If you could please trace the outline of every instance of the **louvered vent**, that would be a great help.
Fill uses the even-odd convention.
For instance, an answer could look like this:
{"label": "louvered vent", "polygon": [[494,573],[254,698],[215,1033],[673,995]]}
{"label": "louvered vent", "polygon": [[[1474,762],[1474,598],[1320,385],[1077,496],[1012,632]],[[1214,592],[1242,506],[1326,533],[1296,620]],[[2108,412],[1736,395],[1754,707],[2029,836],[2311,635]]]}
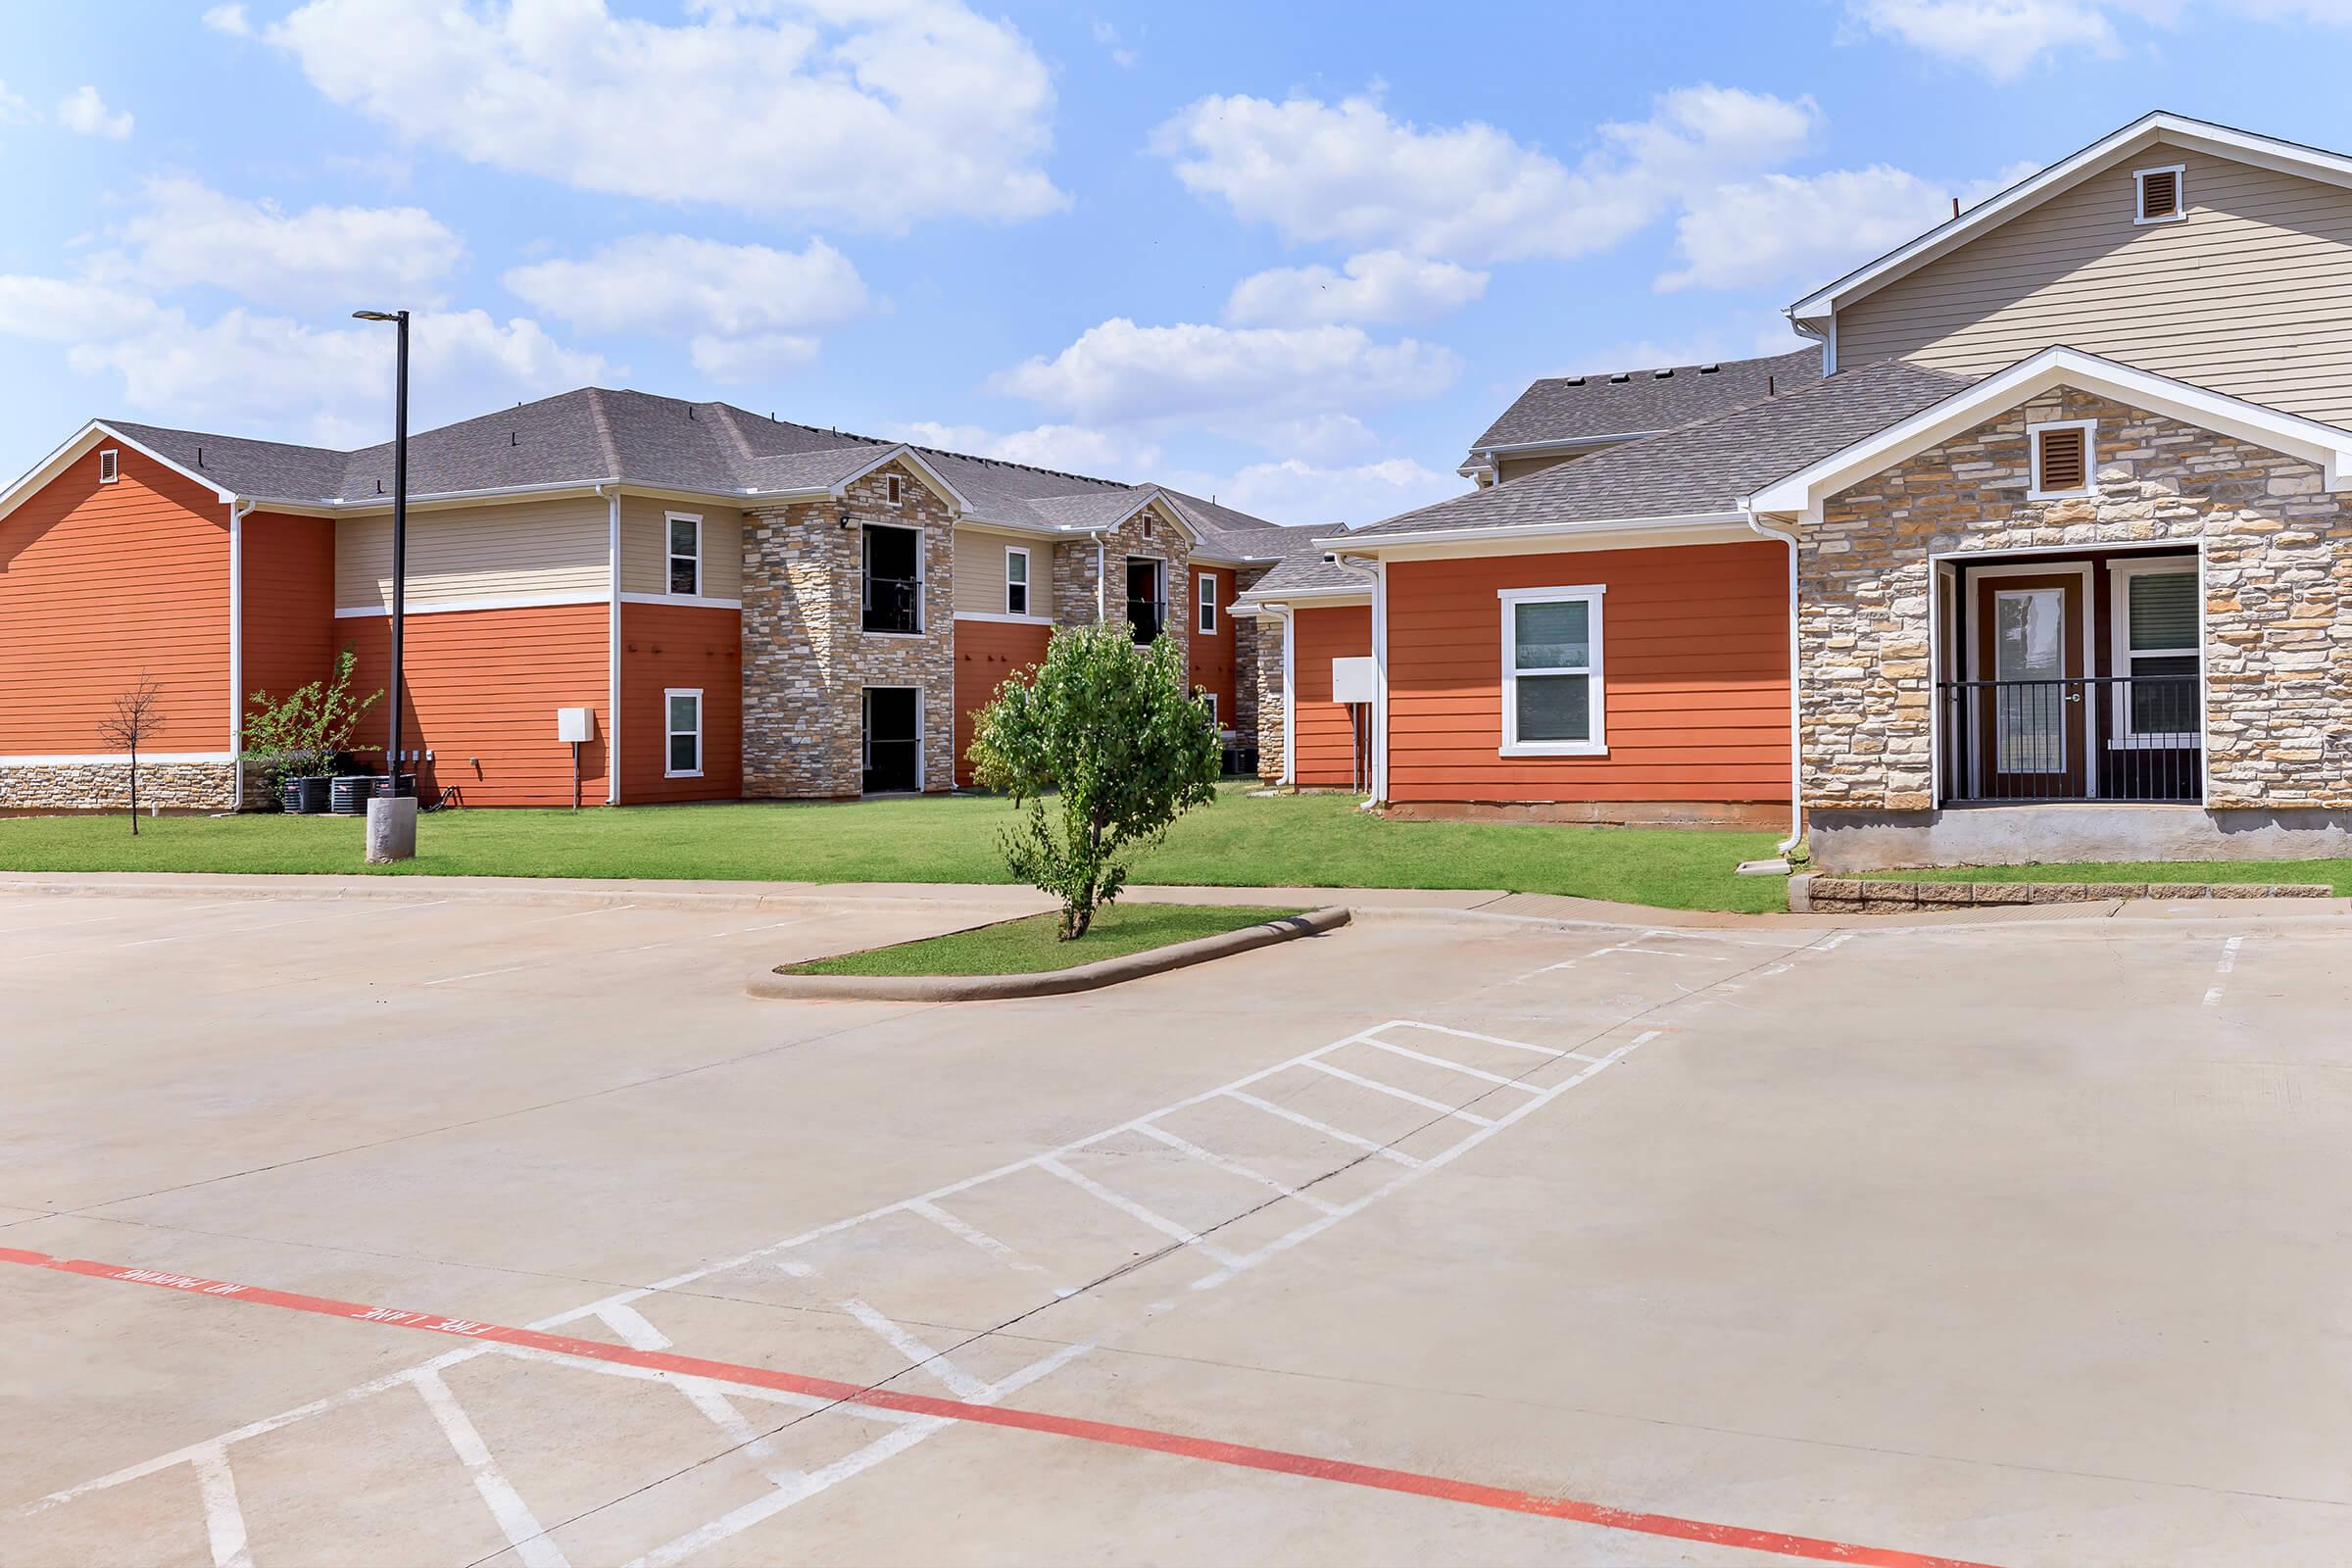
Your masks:
{"label": "louvered vent", "polygon": [[2037,453],[2039,467],[2036,487],[2043,492],[2063,492],[2084,489],[2086,484],[2086,432],[2079,428],[2058,428],[2039,432]]}
{"label": "louvered vent", "polygon": [[2140,220],[2146,221],[2173,219],[2180,216],[2180,172],[2173,170],[2146,171],[2139,175]]}

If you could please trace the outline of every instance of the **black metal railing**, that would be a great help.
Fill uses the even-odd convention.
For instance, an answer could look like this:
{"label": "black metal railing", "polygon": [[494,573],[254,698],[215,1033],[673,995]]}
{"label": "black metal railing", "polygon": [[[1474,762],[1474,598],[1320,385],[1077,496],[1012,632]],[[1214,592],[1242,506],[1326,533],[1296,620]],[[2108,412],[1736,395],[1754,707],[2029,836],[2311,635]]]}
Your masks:
{"label": "black metal railing", "polygon": [[1950,803],[2063,802],[2194,803],[2202,798],[2201,704],[2196,674],[1938,682],[1936,688],[1943,761],[1942,798]]}
{"label": "black metal railing", "polygon": [[1131,598],[1127,601],[1127,617],[1137,643],[1147,645],[1156,641],[1165,629],[1169,606],[1167,600]]}
{"label": "black metal railing", "polygon": [[906,633],[920,632],[921,584],[919,580],[879,577],[869,574],[864,578],[862,626],[865,631]]}

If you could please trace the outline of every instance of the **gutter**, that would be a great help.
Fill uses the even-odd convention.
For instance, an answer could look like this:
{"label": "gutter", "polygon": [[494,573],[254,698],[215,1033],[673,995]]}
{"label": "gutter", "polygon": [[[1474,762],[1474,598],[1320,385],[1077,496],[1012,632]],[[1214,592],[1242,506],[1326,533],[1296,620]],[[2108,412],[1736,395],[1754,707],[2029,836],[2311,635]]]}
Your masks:
{"label": "gutter", "polygon": [[1569,523],[1526,524],[1481,528],[1429,529],[1369,536],[1363,533],[1312,540],[1317,549],[1375,555],[1379,548],[1490,540],[1503,542],[1648,530],[1662,530],[1748,524],[1750,514],[1744,509],[1727,512],[1608,519]]}
{"label": "gutter", "polygon": [[245,775],[242,737],[242,710],[244,674],[242,563],[242,520],[259,504],[251,500],[231,497],[229,504],[229,683],[230,687],[229,751],[232,760],[231,812],[241,811],[245,804]]}
{"label": "gutter", "polygon": [[1775,847],[1784,856],[1793,851],[1803,838],[1803,820],[1799,693],[1801,668],[1799,639],[1797,556],[1799,542],[1793,532],[1770,526],[1749,512],[1745,519],[1749,528],[1761,537],[1779,540],[1788,547],[1788,609],[1789,664],[1790,819],[1788,836]]}

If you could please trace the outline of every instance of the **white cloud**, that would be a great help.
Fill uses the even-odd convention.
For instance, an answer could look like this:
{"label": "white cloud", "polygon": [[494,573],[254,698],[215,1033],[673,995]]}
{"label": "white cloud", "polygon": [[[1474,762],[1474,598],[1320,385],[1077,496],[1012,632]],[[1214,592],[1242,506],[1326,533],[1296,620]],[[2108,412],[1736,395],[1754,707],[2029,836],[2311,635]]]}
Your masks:
{"label": "white cloud", "polygon": [[2041,63],[2072,52],[2112,59],[2124,53],[2123,23],[2140,23],[2173,28],[2198,10],[2261,23],[2341,27],[2352,26],[2352,0],[1848,0],[1847,15],[1857,29],[1892,39],[2003,82],[2017,79]]}
{"label": "white cloud", "polygon": [[819,339],[807,334],[772,332],[730,337],[716,334],[698,334],[689,340],[690,360],[699,371],[710,380],[725,383],[748,383],[800,370],[815,361],[820,351]]}
{"label": "white cloud", "polygon": [[599,191],[662,200],[710,202],[761,214],[819,215],[890,231],[939,214],[1017,220],[1062,208],[1067,200],[1037,164],[1049,148],[1054,92],[1048,72],[1022,34],[953,0],[696,0],[694,21],[675,26],[610,15],[604,0],[526,0],[498,7],[466,0],[426,8],[405,0],[313,0],[268,31],[326,97],[474,162]]}
{"label": "white cloud", "polygon": [[[559,259],[514,268],[505,274],[506,287],[540,311],[585,331],[698,334],[697,362],[703,361],[699,341],[768,340],[837,323],[860,313],[867,305],[867,292],[852,262],[822,239],[812,239],[798,253],[756,244],[735,245],[682,235],[644,234],[612,242],[583,259]],[[813,339],[794,338],[813,352]]]}
{"label": "white cloud", "polygon": [[1348,259],[1342,272],[1325,266],[1274,269],[1244,279],[1232,290],[1223,315],[1231,325],[1289,325],[1318,323],[1424,322],[1450,313],[1483,296],[1490,274],[1451,263],[1414,259],[1393,250],[1367,253]]}
{"label": "white cloud", "polygon": [[4,81],[0,81],[0,126],[34,123],[38,119],[37,113],[25,99],[9,89]]}
{"label": "white cloud", "polygon": [[140,331],[176,316],[143,295],[83,280],[28,275],[0,275],[0,334],[41,341],[69,343]]}
{"label": "white cloud", "polygon": [[1468,487],[1458,475],[1434,471],[1412,459],[1394,458],[1350,466],[1325,467],[1295,459],[1251,465],[1231,474],[1178,473],[1167,480],[1171,485],[1278,523],[1328,526],[1359,526],[1459,495]]}
{"label": "white cloud", "polygon": [[[1725,322],[1677,337],[1622,340],[1572,351],[1559,357],[1544,375],[1597,375],[1783,354],[1819,346],[1794,334],[1786,318],[1774,313]],[[1505,399],[1515,394],[1515,388],[1503,394]]]}
{"label": "white cloud", "polygon": [[57,111],[58,122],[69,129],[81,134],[113,140],[126,139],[132,132],[134,122],[131,113],[110,111],[95,86],[84,85],[75,89],[60,101]]}
{"label": "white cloud", "polygon": [[1003,434],[977,425],[951,425],[928,420],[885,425],[883,433],[913,444],[1061,471],[1138,481],[1146,478],[1161,457],[1157,444],[1077,425],[1049,423]]}
{"label": "white cloud", "polygon": [[[234,309],[205,326],[194,325],[177,311],[167,312],[136,331],[72,348],[68,362],[78,373],[119,375],[123,397],[135,411],[191,425],[300,440],[336,441],[378,439],[389,420],[392,364],[390,334],[380,327],[356,323],[324,327]],[[412,322],[412,368],[416,422],[421,427],[478,414],[486,407],[609,378],[610,367],[598,356],[563,348],[533,321],[517,318],[502,323],[477,310],[418,315]]]}
{"label": "white cloud", "polygon": [[1903,170],[1884,166],[1800,176],[1777,173],[1720,186],[1702,195],[1676,222],[1676,249],[1686,265],[1656,279],[1662,292],[1696,287],[1731,289],[1782,284],[1818,286],[1948,220],[1955,195],[1969,207],[2034,172],[2034,166],[2021,164],[1989,179],[1959,186],[1929,181]]}
{"label": "white cloud", "polygon": [[1573,167],[1484,122],[1426,128],[1392,118],[1376,97],[1359,94],[1335,105],[1300,96],[1279,103],[1248,96],[1203,97],[1158,127],[1153,144],[1189,190],[1223,203],[1240,219],[1270,223],[1294,240],[1390,248],[1471,263],[1540,257],[1565,259],[1605,250],[1669,212],[1687,193],[1786,160],[1806,145],[1819,115],[1810,98],[1791,100],[1702,84],[1661,94],[1648,121],[1599,126],[1598,148]]}
{"label": "white cloud", "polygon": [[436,287],[461,266],[466,250],[458,235],[419,208],[315,207],[291,214],[271,202],[233,199],[184,175],[147,180],[138,210],[114,231],[122,246],[91,257],[87,270],[98,280],[169,291],[195,286],[220,287],[277,308],[333,310],[436,302]]}
{"label": "white cloud", "polygon": [[1146,327],[1122,317],[1093,326],[1052,360],[1038,356],[992,378],[993,389],[1032,401],[1090,424],[1153,425],[1182,420],[1254,441],[1282,438],[1271,425],[1434,394],[1451,382],[1459,366],[1450,350],[1409,339],[1382,345],[1355,327],[1235,328],[1194,323]]}
{"label": "white cloud", "polygon": [[225,35],[237,37],[251,37],[253,33],[244,4],[227,3],[213,6],[202,14],[201,24],[209,29]]}
{"label": "white cloud", "polygon": [[1105,49],[1114,63],[1122,68],[1133,68],[1140,59],[1136,50],[1123,44],[1115,26],[1107,22],[1098,20],[1092,24],[1091,33],[1095,42]]}

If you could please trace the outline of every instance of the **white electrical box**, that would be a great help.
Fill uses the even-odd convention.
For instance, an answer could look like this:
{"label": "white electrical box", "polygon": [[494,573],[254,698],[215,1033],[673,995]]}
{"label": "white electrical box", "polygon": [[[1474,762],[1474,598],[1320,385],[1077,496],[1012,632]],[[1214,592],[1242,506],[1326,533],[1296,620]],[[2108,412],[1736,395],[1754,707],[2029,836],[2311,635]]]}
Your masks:
{"label": "white electrical box", "polygon": [[1375,701],[1376,687],[1375,660],[1370,657],[1336,658],[1332,662],[1332,701],[1341,704],[1370,704]]}
{"label": "white electrical box", "polygon": [[559,742],[587,742],[594,739],[593,710],[585,707],[571,707],[558,709]]}

